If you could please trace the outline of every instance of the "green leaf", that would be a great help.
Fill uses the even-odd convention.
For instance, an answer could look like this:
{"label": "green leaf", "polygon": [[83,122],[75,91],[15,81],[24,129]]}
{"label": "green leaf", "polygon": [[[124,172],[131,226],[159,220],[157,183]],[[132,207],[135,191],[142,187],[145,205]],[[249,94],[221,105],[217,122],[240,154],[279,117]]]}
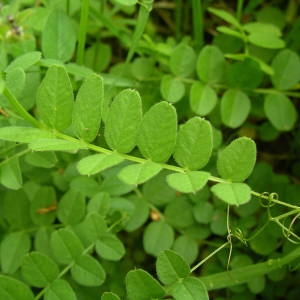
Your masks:
{"label": "green leaf", "polygon": [[110,148],[116,150],[121,153],[127,153],[133,150],[136,145],[136,140],[138,131],[142,118],[142,104],[140,96],[138,92],[130,89],[126,89],[119,93],[114,99],[108,113],[105,123],[105,128],[104,133],[105,139],[107,143]]}
{"label": "green leaf", "polygon": [[173,75],[164,75],[161,80],[160,87],[160,91],[163,98],[163,99],[168,101],[172,103],[175,103],[182,99],[185,93],[185,87],[184,83],[177,78],[172,76]]}
{"label": "green leaf", "polygon": [[217,168],[218,172],[222,178],[227,179],[234,181],[244,181],[251,173],[255,164],[256,158],[256,146],[254,141],[249,138],[245,137],[241,137],[234,140],[225,148],[218,154],[217,163]]}
{"label": "green leaf", "polygon": [[115,294],[111,292],[104,292],[101,297],[101,300],[121,300],[118,295]]}
{"label": "green leaf", "polygon": [[248,37],[249,42],[257,46],[269,49],[279,49],[285,47],[285,42],[275,34],[273,33],[266,34],[263,32],[252,32],[254,33],[250,33],[250,35]]}
{"label": "green leaf", "polygon": [[237,90],[227,90],[223,95],[221,102],[221,106],[220,106],[222,122],[227,126],[231,128],[236,128],[243,124],[247,118],[251,107],[251,103],[248,97],[244,92]]}
{"label": "green leaf", "polygon": [[107,227],[106,222],[103,216],[96,212],[90,212],[86,217],[84,221],[78,225],[80,228],[80,236],[83,236],[89,246],[92,243],[94,243],[100,238],[107,232]]}
{"label": "green leaf", "polygon": [[0,139],[8,141],[16,142],[21,143],[28,143],[33,142],[40,139],[45,139],[49,138],[54,137],[54,135],[48,131],[42,130],[37,128],[25,127],[16,126],[12,126],[10,127],[4,127],[0,128]]}
{"label": "green leaf", "polygon": [[124,159],[120,154],[114,152],[110,154],[95,154],[88,156],[85,157],[77,163],[77,168],[80,174],[90,176],[98,173],[108,168],[112,167],[121,163]]}
{"label": "green leaf", "polygon": [[188,277],[177,283],[172,286],[171,295],[177,300],[208,300],[209,298],[208,293],[206,289],[204,284],[198,278],[192,277]]}
{"label": "green leaf", "polygon": [[55,280],[59,276],[59,271],[58,267],[55,262],[51,260],[48,256],[39,252],[31,252],[24,257],[21,268],[22,276],[25,280],[27,282],[32,286],[42,288],[47,286]]}
{"label": "green leaf", "polygon": [[58,204],[58,212],[57,210],[58,219],[64,224],[74,224],[79,223],[84,216],[85,212],[85,200],[81,192],[77,191],[73,189],[70,189],[63,195]]}
{"label": "green leaf", "polygon": [[265,97],[264,106],[264,110],[267,117],[271,123],[277,130],[282,131],[290,131],[294,126],[297,120],[298,116],[297,111],[294,104],[289,98],[282,94],[270,94]]}
{"label": "green leaf", "polygon": [[28,52],[24,54],[19,56],[12,61],[5,70],[5,72],[8,72],[16,68],[21,68],[25,71],[33,65],[40,61],[41,57],[41,52],[37,51],[32,51],[34,52]]}
{"label": "green leaf", "polygon": [[137,4],[138,1],[136,0],[115,0],[115,2],[119,3],[121,5],[127,6],[131,6]]}
{"label": "green leaf", "polygon": [[74,53],[77,38],[76,37],[76,32],[73,23],[72,19],[65,13],[61,10],[53,10],[49,15],[42,32],[42,36],[41,45],[43,54],[45,58],[57,59],[63,62],[65,62],[71,59]]}
{"label": "green leaf", "polygon": [[1,241],[0,254],[1,264],[1,268],[3,273],[12,274],[16,272],[20,266],[24,255],[29,251],[31,246],[30,237],[27,233],[23,232],[13,232],[15,233],[10,233],[4,236],[3,240]]}
{"label": "green leaf", "polygon": [[2,212],[3,216],[8,223],[10,228],[14,230],[15,229],[23,229],[29,227],[31,223],[30,216],[30,202],[23,189],[16,191],[6,191],[1,207]]}
{"label": "green leaf", "polygon": [[268,23],[253,22],[249,22],[243,25],[243,29],[249,33],[254,33],[258,32],[262,33],[266,35],[274,35],[279,37],[281,36],[281,32],[279,28],[276,26],[272,24]]}
{"label": "green leaf", "polygon": [[128,272],[126,276],[126,288],[127,292],[128,300],[145,300],[161,298],[165,295],[165,292],[161,285],[151,275],[145,271],[141,269],[137,269]]}
{"label": "green leaf", "polygon": [[211,173],[199,171],[189,171],[191,172],[183,173],[174,173],[167,176],[167,182],[171,187],[177,191],[184,193],[195,193],[203,188],[206,184]]}
{"label": "green leaf", "polygon": [[77,136],[88,142],[93,141],[96,137],[100,128],[102,104],[104,96],[104,90],[103,81],[101,77],[94,73],[87,77],[81,86],[76,97],[73,110],[72,121],[73,127]]}
{"label": "green leaf", "polygon": [[61,279],[57,279],[46,289],[44,299],[47,300],[76,300],[77,298],[75,293],[69,283],[65,280]]}
{"label": "green leaf", "polygon": [[143,156],[152,160],[155,162],[160,162],[162,163],[167,161],[172,153],[173,152],[176,140],[177,126],[177,117],[175,108],[171,105],[163,101],[156,104],[149,109],[144,116],[140,127],[137,140],[137,144]]}
{"label": "green leaf", "polygon": [[223,20],[237,28],[240,28],[241,26],[237,19],[231,14],[228,12],[222,9],[218,9],[210,7],[209,6],[208,11],[211,13],[217,16]]}
{"label": "green leaf", "polygon": [[16,98],[20,98],[24,89],[26,80],[26,75],[23,69],[21,68],[14,68],[7,72],[6,77],[6,87],[13,93]]}
{"label": "green leaf", "polygon": [[248,202],[251,198],[251,190],[249,186],[247,184],[243,183],[230,183],[232,184],[224,183],[219,183],[210,188],[214,195],[215,195],[223,201],[231,205],[235,205],[237,206]]}
{"label": "green leaf", "polygon": [[167,205],[164,212],[165,220],[168,224],[177,229],[182,229],[187,228],[193,225],[194,223],[193,212],[193,208],[188,199],[184,196],[178,196],[169,203]]}
{"label": "green leaf", "polygon": [[196,59],[196,55],[194,49],[186,44],[182,43],[175,47],[170,56],[170,60],[169,64],[171,70],[174,75],[182,77],[186,77],[192,74],[195,68]]}
{"label": "green leaf", "polygon": [[80,149],[86,149],[86,148],[85,144],[84,144],[79,141],[72,141],[53,138],[44,138],[32,142],[27,146],[34,151],[58,151],[75,152],[79,150]]}
{"label": "green leaf", "polygon": [[211,124],[207,121],[198,117],[194,117],[188,121],[180,127],[177,137],[176,145],[174,153],[174,157],[177,163],[182,167],[187,168],[191,170],[196,170],[201,168],[205,166],[208,162],[210,158],[212,151],[213,144],[212,137],[212,129]]}
{"label": "green leaf", "polygon": [[111,234],[107,234],[102,236],[96,241],[95,246],[96,251],[98,255],[107,260],[116,261],[120,260],[125,254],[125,248],[122,242],[115,235]]}
{"label": "green leaf", "polygon": [[129,201],[134,204],[134,209],[128,221],[127,223],[126,221],[125,227],[124,229],[129,232],[131,232],[141,227],[147,220],[149,216],[149,203],[143,198],[145,197],[136,196],[132,196],[127,200],[131,200]]}
{"label": "green leaf", "polygon": [[33,153],[28,153],[25,157],[25,161],[29,164],[36,167],[46,168],[50,168],[54,167],[57,162],[57,158],[54,152],[31,152]]}
{"label": "green leaf", "polygon": [[90,287],[94,286],[98,286],[102,285],[105,280],[106,276],[105,271],[101,265],[96,259],[89,255],[86,254],[79,257],[76,262],[75,265],[72,266],[71,271],[72,278],[78,283],[81,285]]}
{"label": "green leaf", "polygon": [[52,251],[56,259],[59,263],[65,264],[69,264],[76,260],[82,253],[84,249],[82,244],[78,237],[72,232],[68,229],[62,228],[52,233],[50,243]]}
{"label": "green leaf", "polygon": [[198,77],[205,82],[210,83],[214,83],[222,81],[225,65],[225,61],[224,56],[220,49],[215,46],[207,45],[202,48],[202,49],[199,55],[196,65],[196,69]]}
{"label": "green leaf", "polygon": [[244,60],[236,62],[230,65],[226,73],[226,80],[228,87],[233,88],[238,88],[242,89],[251,90],[256,88],[261,85],[263,77],[263,72],[260,65],[258,61],[248,57],[247,56]]}
{"label": "green leaf", "polygon": [[156,269],[158,277],[162,283],[166,284],[164,285],[169,285],[174,283],[188,276],[190,272],[190,269],[188,265],[180,255],[179,255],[175,252],[171,250],[166,250],[162,252],[161,252],[157,258],[156,263]]}
{"label": "green leaf", "polygon": [[208,84],[204,84],[199,81],[197,81],[192,84],[190,91],[189,99],[191,108],[194,113],[201,116],[205,116],[207,115],[213,110],[217,103],[217,95],[214,89]]}
{"label": "green leaf", "polygon": [[32,292],[29,287],[22,282],[13,278],[4,275],[0,275],[0,298],[4,300],[4,299],[11,300],[34,300],[34,296]]}
{"label": "green leaf", "polygon": [[64,67],[56,65],[52,65],[48,70],[37,91],[37,96],[36,101],[38,114],[45,124],[51,128],[54,128],[60,131],[64,130],[70,125],[72,120],[73,98],[73,91],[70,79]]}
{"label": "green leaf", "polygon": [[156,222],[151,222],[146,228],[144,232],[143,239],[143,243],[145,251],[149,254],[156,256],[162,251],[168,249],[172,246],[174,239],[174,232],[172,227],[166,223],[162,221],[158,221]]}
{"label": "green leaf", "polygon": [[183,257],[182,258],[190,265],[191,264],[197,259],[199,251],[199,247],[198,242],[194,239],[187,235],[180,235],[175,241],[173,246],[173,250]]}
{"label": "green leaf", "polygon": [[275,87],[280,90],[286,90],[294,87],[299,82],[300,78],[300,60],[298,54],[288,49],[284,49],[277,54],[274,58],[271,65],[274,71],[274,75],[270,78]]}
{"label": "green leaf", "polygon": [[134,164],[127,166],[122,169],[118,175],[119,179],[128,184],[137,185],[145,182],[156,175],[162,170],[162,166],[159,164],[155,163],[151,161],[146,161],[145,163],[139,164]]}
{"label": "green leaf", "polygon": [[[34,224],[41,225],[46,225],[44,226],[50,225],[53,223],[56,217],[56,212],[55,214],[56,206],[56,196],[55,189],[51,186],[42,186],[35,194],[30,204],[30,216]],[[54,210],[47,211],[51,206]],[[46,210],[45,214],[43,210]]]}
{"label": "green leaf", "polygon": [[12,158],[0,166],[0,183],[6,187],[10,189],[16,190],[21,188],[23,182],[21,168],[20,170],[19,157],[14,157],[16,158]]}

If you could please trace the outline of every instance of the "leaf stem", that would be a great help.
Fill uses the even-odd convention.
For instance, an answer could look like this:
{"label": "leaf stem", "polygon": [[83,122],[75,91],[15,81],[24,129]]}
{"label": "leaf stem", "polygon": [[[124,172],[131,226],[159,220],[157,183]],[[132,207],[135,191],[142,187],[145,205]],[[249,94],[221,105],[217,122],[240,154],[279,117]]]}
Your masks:
{"label": "leaf stem", "polygon": [[76,60],[77,64],[82,65],[84,61],[84,55],[86,39],[87,28],[88,24],[89,8],[89,0],[82,0],[81,3],[81,12],[79,29],[78,38],[77,55]]}
{"label": "leaf stem", "polygon": [[192,273],[198,268],[202,265],[208,260],[221,250],[230,244],[229,240],[228,242],[227,242],[223,244],[215,250],[209,255],[202,260],[196,265],[191,269],[190,273]]}
{"label": "leaf stem", "polygon": [[192,0],[192,4],[193,24],[193,30],[195,42],[195,46],[196,50],[201,50],[199,49],[203,46],[204,40],[204,28],[203,15],[203,11],[202,0]]}
{"label": "leaf stem", "polygon": [[3,95],[5,96],[16,113],[25,120],[27,121],[34,126],[40,128],[41,126],[40,122],[37,121],[32,115],[28,113],[25,109],[19,102],[16,98],[10,91],[6,86],[3,91]]}

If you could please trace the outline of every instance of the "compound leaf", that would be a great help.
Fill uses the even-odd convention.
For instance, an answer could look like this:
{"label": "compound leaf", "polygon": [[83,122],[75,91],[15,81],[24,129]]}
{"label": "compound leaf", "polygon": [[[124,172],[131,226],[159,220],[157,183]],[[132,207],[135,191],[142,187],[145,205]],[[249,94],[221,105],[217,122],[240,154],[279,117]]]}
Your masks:
{"label": "compound leaf", "polygon": [[84,250],[80,240],[79,239],[74,233],[69,230],[62,228],[52,233],[50,243],[52,251],[57,261],[63,264],[69,264],[76,260],[81,254]]}
{"label": "compound leaf", "polygon": [[165,295],[165,292],[161,285],[151,275],[145,271],[141,269],[136,269],[138,270],[133,270],[128,272],[126,276],[126,288],[127,292],[128,300],[145,300],[161,298]]}
{"label": "compound leaf", "polygon": [[196,59],[196,55],[195,52],[192,47],[191,47],[186,44],[182,43],[175,47],[170,56],[170,60],[169,64],[171,70],[174,75],[182,77],[186,77],[192,74],[195,68]]}
{"label": "compound leaf", "polygon": [[271,94],[266,96],[264,104],[264,110],[267,117],[271,123],[277,130],[282,131],[287,131],[291,130],[294,126],[296,122],[298,116],[297,111],[293,103],[289,98],[282,94]]}
{"label": "compound leaf", "polygon": [[232,184],[224,183],[218,183],[211,188],[211,191],[219,198],[223,201],[231,205],[235,205],[237,206],[241,204],[247,203],[251,198],[251,190],[249,186],[247,184],[243,183],[230,183]]}
{"label": "compound leaf", "polygon": [[37,110],[40,117],[44,122],[44,123],[50,127],[61,131],[65,129],[70,125],[72,120],[73,98],[73,91],[70,79],[64,67],[56,65],[52,65],[48,70],[37,91],[37,99],[36,97]]}
{"label": "compound leaf", "polygon": [[27,146],[34,151],[58,151],[75,152],[79,150],[80,149],[86,149],[85,145],[79,141],[71,141],[54,138],[44,138],[32,142]]}
{"label": "compound leaf", "polygon": [[163,101],[156,104],[149,109],[144,116],[140,127],[137,140],[137,144],[143,156],[152,160],[155,162],[160,162],[162,163],[167,161],[172,153],[173,152],[176,140],[177,126],[177,116],[175,108],[171,105],[164,101]]}
{"label": "compound leaf", "polygon": [[53,10],[49,15],[42,32],[42,36],[41,45],[44,56],[46,58],[56,59],[65,62],[71,59],[73,55],[75,48],[77,38],[76,37],[76,32],[72,20],[66,13],[61,10]]}
{"label": "compound leaf", "polygon": [[2,184],[6,187],[10,189],[17,190],[21,188],[23,183],[22,174],[19,162],[19,159],[20,158],[16,157],[11,159],[4,164],[0,167],[0,183]]}
{"label": "compound leaf", "polygon": [[277,54],[273,60],[271,65],[274,71],[274,75],[271,78],[272,82],[277,89],[284,90],[291,88],[299,82],[300,78],[300,60],[298,55],[294,52],[288,49],[284,49]]}
{"label": "compound leaf", "polygon": [[183,280],[179,282],[174,284],[174,286],[172,286],[171,295],[177,300],[208,300],[209,298],[208,293],[204,285],[201,281],[200,279],[193,277],[188,277],[183,279]]}
{"label": "compound leaf", "polygon": [[76,135],[86,141],[89,142],[93,141],[96,137],[100,128],[102,104],[104,95],[103,90],[104,90],[103,81],[101,77],[97,74],[93,73],[85,79],[78,92],[74,106],[73,111],[72,122]]}
{"label": "compound leaf", "polygon": [[106,292],[102,294],[101,299],[102,300],[121,300],[119,296],[111,292]]}
{"label": "compound leaf", "polygon": [[177,136],[176,147],[175,145],[174,155],[173,155],[177,163],[182,167],[187,168],[191,170],[196,170],[201,168],[205,166],[208,162],[210,158],[212,151],[213,144],[212,135],[212,128],[209,122],[199,117],[193,117],[183,125],[180,128]]}
{"label": "compound leaf", "polygon": [[190,104],[192,111],[198,115],[203,116],[207,115],[213,110],[217,103],[217,95],[214,89],[208,84],[204,84],[200,81],[196,81],[191,86],[189,98]]}
{"label": "compound leaf", "polygon": [[112,167],[121,163],[124,159],[120,154],[114,152],[110,154],[95,154],[88,156],[85,157],[77,163],[77,168],[80,174],[84,175],[88,175],[88,176],[96,174],[108,168]]}
{"label": "compound leaf", "polygon": [[219,153],[217,160],[217,169],[222,178],[234,181],[244,181],[251,173],[255,164],[256,158],[256,146],[254,141],[249,138],[245,137],[241,137],[234,140],[225,148]]}
{"label": "compound leaf", "polygon": [[153,161],[147,161],[147,162],[140,164],[134,164],[127,166],[122,169],[118,175],[119,178],[124,182],[128,184],[135,185],[137,185],[145,182],[156,175],[162,170],[162,166],[160,164],[152,162]]}
{"label": "compound leaf", "polygon": [[173,284],[174,283],[180,279],[184,278],[188,276],[190,272],[190,269],[188,265],[182,257],[175,252],[171,250],[166,250],[162,252],[161,252],[157,258],[156,263],[156,269],[158,277],[160,281],[167,285]]}
{"label": "compound leaf", "polygon": [[127,153],[131,151],[136,145],[136,141],[138,129],[142,119],[142,104],[140,96],[138,92],[130,89],[126,89],[121,92],[117,95],[113,101],[108,113],[105,124],[105,132],[104,130],[105,139],[110,148],[116,150],[121,153]]}
{"label": "compound leaf", "polygon": [[125,252],[125,248],[122,242],[115,235],[111,234],[107,234],[102,236],[96,241],[95,246],[96,251],[98,255],[107,260],[117,261],[121,259],[124,256]]}
{"label": "compound leaf", "polygon": [[29,287],[22,282],[13,278],[4,275],[0,275],[0,299],[19,300],[34,300],[34,296],[32,292]]}
{"label": "compound leaf", "polygon": [[58,212],[57,210],[58,219],[64,224],[75,224],[79,222],[84,216],[85,212],[85,200],[81,192],[77,191],[73,189],[71,189],[65,193],[60,200],[58,204]]}
{"label": "compound leaf", "polygon": [[198,77],[205,82],[210,83],[215,83],[221,81],[223,77],[225,65],[225,61],[224,56],[220,49],[215,46],[208,45],[203,47],[199,55],[196,65],[196,69]]}
{"label": "compound leaf", "polygon": [[171,75],[164,75],[161,80],[160,87],[160,91],[163,98],[164,99],[168,101],[168,102],[175,103],[182,99],[185,93],[185,87],[184,83],[175,77]]}
{"label": "compound leaf", "polygon": [[153,222],[149,224],[146,228],[144,232],[143,238],[143,242],[144,248],[146,252],[155,256],[157,256],[160,252],[161,251],[168,249],[172,246],[174,239],[174,231],[172,227],[165,222],[163,221],[156,221],[158,222]]}
{"label": "compound leaf", "polygon": [[0,254],[1,262],[1,266],[2,272],[9,274],[14,274],[20,266],[24,256],[29,251],[31,246],[30,237],[27,233],[23,232],[13,232],[15,233],[10,233],[5,236],[1,242]]}
{"label": "compound leaf", "polygon": [[62,279],[58,279],[51,283],[50,285],[46,290],[44,298],[46,300],[76,300],[77,298],[75,292],[67,281]]}
{"label": "compound leaf", "polygon": [[55,262],[51,260],[48,256],[42,253],[38,252],[31,252],[24,257],[21,268],[22,275],[25,280],[32,286],[41,288],[45,287],[54,281],[58,277],[59,271],[58,267]]}
{"label": "compound leaf", "polygon": [[14,126],[10,126],[12,127],[4,127],[0,128],[0,139],[8,141],[16,142],[21,143],[30,143],[40,139],[47,139],[55,136],[53,134],[47,131],[36,128],[28,127]]}
{"label": "compound leaf", "polygon": [[250,111],[251,103],[248,97],[244,92],[236,90],[227,90],[224,94],[221,100],[221,107],[220,105],[222,122],[227,126],[231,128],[236,128],[243,124],[247,117]]}
{"label": "compound leaf", "polygon": [[85,254],[85,255],[80,256],[76,261],[75,265],[71,268],[71,273],[72,277],[75,281],[81,285],[86,286],[92,287],[93,286],[98,286],[102,285],[105,280],[106,276],[106,275],[105,271],[101,265],[96,259],[89,255]]}
{"label": "compound leaf", "polygon": [[195,193],[203,188],[206,184],[211,173],[199,171],[189,171],[191,172],[183,173],[174,173],[167,176],[167,182],[171,187],[177,191],[184,193]]}
{"label": "compound leaf", "polygon": [[31,51],[33,52],[28,52],[19,56],[12,61],[5,70],[5,72],[8,72],[16,68],[21,68],[25,71],[33,65],[40,61],[41,57],[41,52],[37,51]]}

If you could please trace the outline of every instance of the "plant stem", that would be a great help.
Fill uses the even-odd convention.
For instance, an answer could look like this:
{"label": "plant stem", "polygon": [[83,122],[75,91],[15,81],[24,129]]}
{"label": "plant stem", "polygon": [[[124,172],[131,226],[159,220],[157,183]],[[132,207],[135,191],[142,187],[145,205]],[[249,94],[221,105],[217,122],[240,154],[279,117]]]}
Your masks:
{"label": "plant stem", "polygon": [[7,87],[3,90],[3,95],[5,96],[16,113],[25,120],[27,121],[34,126],[40,128],[41,126],[41,125],[33,116],[28,113],[25,109],[19,102],[16,98],[10,91]]}
{"label": "plant stem", "polygon": [[237,5],[237,9],[236,16],[239,22],[241,21],[242,14],[243,4],[244,0],[238,0]]}
{"label": "plant stem", "polygon": [[227,242],[225,243],[219,247],[209,255],[202,260],[190,270],[190,273],[192,273],[203,264],[217,253],[224,248],[230,244],[230,242]]}
{"label": "plant stem", "polygon": [[208,290],[214,290],[241,284],[245,283],[250,280],[259,276],[265,275],[274,270],[279,269],[286,265],[290,263],[294,260],[300,257],[300,245],[297,248],[281,258],[275,259],[270,259],[265,262],[247,266],[229,271],[221,272],[216,274],[205,276],[200,278]]}
{"label": "plant stem", "polygon": [[203,46],[204,40],[204,30],[203,13],[202,0],[192,0],[192,4],[193,24],[193,30],[195,42],[195,49],[199,51],[202,46]]}
{"label": "plant stem", "polygon": [[175,7],[174,11],[175,15],[175,36],[177,40],[181,40],[180,39],[182,35],[182,29],[181,31],[182,25],[182,17],[183,13],[182,8],[183,10],[182,1],[183,0],[176,0],[175,3]]}
{"label": "plant stem", "polygon": [[78,38],[77,55],[76,60],[77,64],[78,64],[82,65],[84,61],[84,55],[86,39],[87,28],[88,24],[89,8],[89,0],[82,0],[81,3],[81,12],[79,29]]}

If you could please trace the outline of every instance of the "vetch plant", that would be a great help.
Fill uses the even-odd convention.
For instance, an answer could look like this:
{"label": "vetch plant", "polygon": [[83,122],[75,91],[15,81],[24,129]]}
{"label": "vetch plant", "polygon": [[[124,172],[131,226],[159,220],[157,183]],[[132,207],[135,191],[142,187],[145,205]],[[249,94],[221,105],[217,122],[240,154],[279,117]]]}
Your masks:
{"label": "vetch plant", "polygon": [[[287,132],[296,137],[297,115],[296,107],[299,57],[296,52],[285,47],[285,40],[278,26],[258,21],[244,24],[241,20],[243,1],[238,1],[237,15],[211,7],[207,11],[230,25],[217,27],[218,31],[242,42],[238,53],[229,53],[217,45],[204,45],[201,19],[208,3],[192,1],[193,13],[200,12],[200,21],[193,20],[195,42],[185,39],[158,44],[148,27],[155,4],[151,1],[82,1],[28,3],[21,1],[17,5],[7,4],[2,8],[3,20],[10,14],[16,14],[16,22],[24,23],[25,37],[19,35],[13,40],[5,34],[1,42],[1,99],[0,226],[0,299],[77,299],[128,300],[176,299],[180,300],[205,299],[216,296],[224,300],[223,288],[236,298],[274,292],[272,287],[291,275],[298,279],[299,239],[297,222],[300,210],[298,199],[299,189],[286,175],[278,175],[262,159],[261,141],[273,140]],[[110,63],[109,46],[94,40],[96,29],[110,38],[115,37],[129,49],[123,63],[113,65],[108,72],[103,72]],[[260,48],[270,48],[277,52],[268,60],[264,60]],[[177,36],[181,36],[180,12],[176,6]],[[98,52],[103,54],[103,65],[96,63]],[[255,134],[243,134],[248,129],[253,129]],[[288,294],[288,282],[281,292]],[[4,23],[3,27],[6,31],[11,25]],[[39,40],[41,47],[35,45],[34,39]],[[27,14],[39,22],[30,21]],[[126,25],[118,28],[118,22]]]}

